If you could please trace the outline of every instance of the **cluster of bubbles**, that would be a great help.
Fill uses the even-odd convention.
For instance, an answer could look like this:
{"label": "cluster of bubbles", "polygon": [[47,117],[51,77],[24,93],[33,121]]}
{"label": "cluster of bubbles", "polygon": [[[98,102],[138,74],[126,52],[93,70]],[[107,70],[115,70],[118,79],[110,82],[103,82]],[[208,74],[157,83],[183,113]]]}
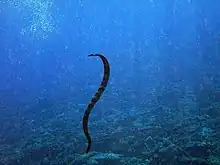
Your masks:
{"label": "cluster of bubbles", "polygon": [[27,35],[35,38],[36,39],[44,39],[48,38],[51,33],[55,32],[56,28],[55,20],[53,14],[52,14],[54,6],[54,5],[53,1],[49,0],[9,0],[9,3],[11,7],[16,8],[16,9],[23,18],[22,19],[24,22],[20,32],[22,36],[23,35]]}

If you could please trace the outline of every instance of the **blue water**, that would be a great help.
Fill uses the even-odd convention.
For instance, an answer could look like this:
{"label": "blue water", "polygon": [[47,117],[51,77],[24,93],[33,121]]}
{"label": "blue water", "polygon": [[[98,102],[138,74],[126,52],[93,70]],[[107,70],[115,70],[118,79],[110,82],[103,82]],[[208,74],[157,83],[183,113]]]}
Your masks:
{"label": "blue water", "polygon": [[[92,164],[111,165],[168,165],[203,164],[220,165],[220,101],[220,2],[204,0],[141,0],[137,1],[131,0],[125,1],[113,0],[109,1],[97,0],[92,1],[74,0],[59,1],[51,0],[0,0],[0,7],[0,164],[7,165],[64,165],[68,164],[75,165]],[[86,106],[98,88],[103,74],[103,64],[98,57],[87,57],[92,53],[101,53],[109,60],[111,70],[110,79],[107,87],[102,96],[92,111],[89,120],[89,129],[92,139],[92,147],[90,154],[85,154],[87,142],[83,133],[82,120]]]}

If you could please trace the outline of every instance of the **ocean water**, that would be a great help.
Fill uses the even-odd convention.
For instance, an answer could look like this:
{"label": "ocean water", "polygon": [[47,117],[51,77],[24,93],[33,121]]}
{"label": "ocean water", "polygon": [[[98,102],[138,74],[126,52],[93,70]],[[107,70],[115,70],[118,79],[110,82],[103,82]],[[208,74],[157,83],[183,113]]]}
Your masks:
{"label": "ocean water", "polygon": [[[0,0],[0,165],[220,165],[220,39],[220,2],[216,0],[130,0],[125,1],[83,0]],[[104,55],[110,64],[110,77],[106,88],[98,101],[91,111],[89,119],[89,130],[92,141],[91,150],[86,154],[87,143],[82,126],[83,116],[87,106],[99,87],[103,74],[103,64],[100,58],[87,56],[95,53]]]}

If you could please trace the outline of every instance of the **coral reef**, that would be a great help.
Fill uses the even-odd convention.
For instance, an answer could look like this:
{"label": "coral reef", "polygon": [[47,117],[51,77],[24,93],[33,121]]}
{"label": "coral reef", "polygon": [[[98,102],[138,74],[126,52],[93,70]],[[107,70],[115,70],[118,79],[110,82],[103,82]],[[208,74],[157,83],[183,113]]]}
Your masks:
{"label": "coral reef", "polygon": [[[179,165],[191,164],[206,165],[220,165],[220,132],[220,117],[217,112],[220,105],[218,102],[209,102],[208,106],[198,104],[195,98],[198,97],[188,88],[186,88],[184,94],[177,88],[173,89],[162,88],[152,93],[148,100],[136,106],[131,102],[127,102],[122,104],[110,96],[105,103],[105,109],[103,110],[102,103],[97,105],[97,109],[93,114],[90,126],[94,135],[94,145],[91,153],[87,154],[83,154],[85,145],[80,123],[84,105],[76,104],[68,100],[61,102],[50,103],[50,107],[45,103],[37,105],[33,105],[34,109],[30,108],[20,112],[19,115],[6,110],[1,112],[1,132],[5,133],[0,135],[0,163],[9,165],[18,164],[28,165],[32,164],[51,165],[84,165],[96,165],[100,164],[111,165],[162,165],[166,164]],[[177,98],[169,102],[178,100],[178,103],[171,103],[166,105],[167,98],[167,90]],[[129,97],[123,94],[120,98],[125,102]],[[34,113],[30,110],[36,111],[36,106],[39,111]],[[14,120],[9,121],[10,116]],[[102,113],[100,118],[100,110]]]}

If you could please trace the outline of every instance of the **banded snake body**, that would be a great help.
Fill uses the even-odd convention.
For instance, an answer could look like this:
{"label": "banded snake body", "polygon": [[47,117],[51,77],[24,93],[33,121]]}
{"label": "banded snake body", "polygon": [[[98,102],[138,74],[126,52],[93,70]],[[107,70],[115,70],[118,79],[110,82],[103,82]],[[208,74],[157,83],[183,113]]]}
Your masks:
{"label": "banded snake body", "polygon": [[100,85],[97,92],[95,94],[92,98],[90,102],[87,106],[83,117],[83,127],[84,133],[88,142],[87,149],[86,148],[86,153],[88,153],[90,151],[92,142],[91,137],[89,133],[88,124],[89,116],[92,109],[96,103],[100,98],[106,87],[107,86],[110,74],[110,67],[108,61],[103,55],[99,54],[91,54],[88,56],[96,56],[100,57],[104,65],[104,74]]}

